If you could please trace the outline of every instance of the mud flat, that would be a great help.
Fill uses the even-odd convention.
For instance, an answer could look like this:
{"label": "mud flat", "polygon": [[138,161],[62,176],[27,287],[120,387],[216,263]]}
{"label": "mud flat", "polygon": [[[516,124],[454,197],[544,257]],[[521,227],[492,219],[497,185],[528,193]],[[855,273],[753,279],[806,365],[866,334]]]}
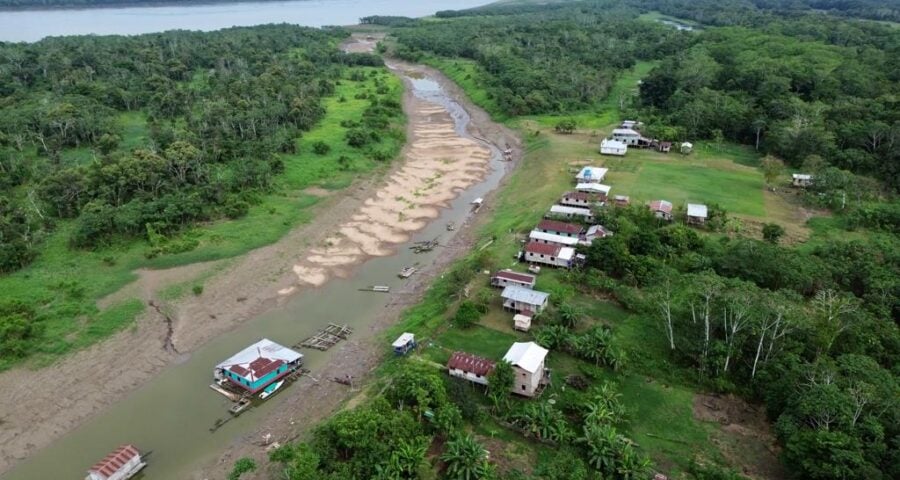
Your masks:
{"label": "mud flat", "polygon": [[[131,329],[40,371],[16,370],[0,374],[0,385],[8,393],[0,402],[0,474],[19,464],[5,479],[66,478],[76,475],[119,443],[132,442],[154,453],[145,478],[217,478],[235,454],[263,455],[258,444],[263,433],[271,433],[277,442],[293,438],[334,408],[347,393],[346,388],[320,379],[349,374],[362,379],[385,351],[372,337],[395,320],[399,311],[417,300],[433,276],[469,246],[469,200],[489,196],[513,164],[501,161],[498,145],[510,144],[519,152],[515,136],[464,100],[459,89],[436,72],[423,67],[395,63],[391,65],[410,87],[403,103],[409,120],[408,144],[398,165],[383,177],[365,180],[323,201],[315,221],[295,230],[277,243],[226,262],[144,273],[128,293],[156,303],[165,314],[152,310]],[[305,378],[262,406],[210,434],[209,427],[226,414],[222,398],[207,388],[213,364],[262,336],[288,345],[330,322],[351,324],[356,332],[351,340],[327,352],[303,352],[315,378]],[[204,294],[169,305],[156,298],[160,287],[175,279],[186,280],[210,268],[218,271],[205,285]],[[441,249],[415,256],[406,248],[410,242],[441,236]],[[359,286],[376,283],[392,285],[391,295],[358,292]],[[396,271],[416,261],[422,269],[409,280],[397,280]],[[449,220],[464,227],[448,233],[444,226]]]}

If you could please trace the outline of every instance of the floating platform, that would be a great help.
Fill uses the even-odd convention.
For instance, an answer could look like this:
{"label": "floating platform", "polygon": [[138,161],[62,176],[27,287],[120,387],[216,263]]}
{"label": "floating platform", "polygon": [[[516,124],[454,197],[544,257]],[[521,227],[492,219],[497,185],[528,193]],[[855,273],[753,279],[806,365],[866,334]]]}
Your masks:
{"label": "floating platform", "polygon": [[360,291],[364,291],[384,293],[389,293],[391,287],[387,286],[379,285],[375,285],[359,289]]}
{"label": "floating platform", "polygon": [[300,347],[317,349],[323,351],[327,350],[343,340],[347,339],[352,332],[350,328],[345,325],[338,325],[332,323],[319,332],[303,341],[299,345]]}
{"label": "floating platform", "polygon": [[398,276],[401,278],[408,278],[418,271],[416,270],[419,270],[415,267],[407,266],[408,267],[404,267],[399,273]]}

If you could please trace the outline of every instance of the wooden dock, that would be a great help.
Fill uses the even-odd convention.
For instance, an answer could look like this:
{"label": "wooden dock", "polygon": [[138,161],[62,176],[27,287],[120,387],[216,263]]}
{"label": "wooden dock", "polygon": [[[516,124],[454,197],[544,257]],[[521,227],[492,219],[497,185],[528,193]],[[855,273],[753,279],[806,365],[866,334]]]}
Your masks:
{"label": "wooden dock", "polygon": [[300,347],[317,349],[323,351],[327,350],[343,340],[347,339],[352,332],[350,328],[345,325],[338,325],[332,323],[319,332],[296,345]]}

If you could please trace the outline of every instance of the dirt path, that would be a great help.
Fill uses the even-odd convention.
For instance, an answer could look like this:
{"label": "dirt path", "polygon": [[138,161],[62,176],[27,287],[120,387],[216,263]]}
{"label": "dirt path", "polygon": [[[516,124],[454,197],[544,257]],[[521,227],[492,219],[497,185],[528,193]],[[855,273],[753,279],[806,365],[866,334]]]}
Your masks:
{"label": "dirt path", "polygon": [[[483,145],[470,141],[457,142],[447,134],[446,122],[450,120],[407,93],[404,99],[410,129],[403,159],[384,177],[361,180],[339,194],[327,197],[317,206],[313,222],[296,228],[276,243],[226,261],[197,264],[172,269],[139,271],[139,280],[99,303],[104,304],[119,298],[140,298],[150,306],[132,327],[99,344],[73,354],[41,370],[16,369],[0,374],[0,389],[6,393],[0,403],[0,475],[25,458],[112,405],[174,363],[186,360],[191,352],[213,338],[289,299],[290,294],[313,283],[296,268],[322,268],[324,277],[349,275],[354,267],[374,255],[391,254],[390,245],[404,240],[414,230],[422,227],[459,189],[478,181],[488,158]],[[345,388],[330,382],[318,383],[303,379],[310,384],[290,389],[291,396],[277,416],[262,420],[260,429],[283,439],[298,435],[284,415],[303,417],[305,423],[328,414],[346,394]],[[417,293],[394,303],[382,313],[372,332],[379,331],[396,320],[399,311],[422,294],[434,275],[466,249],[470,241],[468,231],[461,231],[445,255],[415,277],[407,289]],[[517,155],[521,150],[513,132],[490,121],[489,116],[466,101],[459,88],[438,73],[424,68],[471,114],[470,134],[499,145],[512,144]],[[379,349],[362,339],[342,345],[328,371],[321,372],[321,378],[350,373],[360,378],[377,363]],[[204,293],[168,303],[158,295],[167,286],[213,272],[213,276],[204,282]],[[442,174],[454,181],[436,182],[408,165],[412,161],[453,164]],[[345,249],[358,248],[351,261],[329,266],[316,261],[334,254],[336,244]],[[258,437],[250,436],[222,455],[223,462],[245,449],[260,450],[251,444]],[[404,187],[420,191],[414,203],[394,200]],[[417,219],[395,229],[390,217],[401,211]],[[379,238],[375,246],[357,242],[352,228]],[[381,235],[364,229],[379,222]],[[327,232],[345,231],[341,238],[333,238]],[[208,478],[224,478],[218,472]],[[436,154],[428,156],[429,144]],[[117,368],[94,368],[114,364]],[[446,188],[431,185],[446,183]]]}
{"label": "dirt path", "polygon": [[[492,193],[474,222],[464,227],[448,246],[446,255],[442,255],[432,264],[424,267],[405,291],[402,301],[393,301],[379,316],[365,336],[355,336],[353,340],[340,344],[327,367],[314,372],[318,381],[308,378],[301,379],[297,386],[281,393],[287,397],[278,410],[259,420],[257,428],[234,442],[214,460],[192,473],[189,478],[198,480],[225,477],[239,457],[252,457],[263,465],[267,452],[261,441],[268,433],[272,442],[284,443],[305,435],[310,428],[333,413],[354,394],[348,387],[326,380],[350,374],[360,384],[367,383],[368,375],[382,360],[383,345],[377,344],[377,334],[393,324],[405,308],[420,301],[433,279],[455,260],[470,250],[475,240],[473,233],[491,213]],[[497,146],[511,145],[515,152],[512,166],[517,165],[521,157],[521,145],[514,132],[492,121],[487,113],[471,103],[454,83],[433,69],[396,62],[391,62],[399,68],[422,72],[433,78],[464,107],[471,117],[469,135],[482,138]],[[428,134],[422,135],[421,125],[434,123],[434,112],[429,108],[419,109],[420,102],[408,93],[404,99],[410,127],[409,143],[404,152],[404,163],[419,162],[422,148],[432,142]],[[267,472],[261,471],[245,477],[249,479],[268,479]]]}

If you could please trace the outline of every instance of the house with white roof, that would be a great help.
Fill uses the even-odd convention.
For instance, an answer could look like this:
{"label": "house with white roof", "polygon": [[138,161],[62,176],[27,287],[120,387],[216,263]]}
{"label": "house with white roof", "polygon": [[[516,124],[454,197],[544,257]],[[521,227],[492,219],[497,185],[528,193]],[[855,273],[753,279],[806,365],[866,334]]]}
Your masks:
{"label": "house with white roof", "polygon": [[604,155],[625,156],[627,152],[628,145],[622,141],[611,139],[602,139],[600,146],[600,153]]}
{"label": "house with white roof", "polygon": [[540,390],[541,386],[548,383],[544,380],[548,377],[545,367],[545,360],[549,351],[534,342],[518,342],[513,344],[502,359],[511,364],[516,375],[512,391],[517,394],[529,397],[535,396]]}
{"label": "house with white roof", "polygon": [[532,230],[529,235],[529,241],[532,242],[569,247],[573,247],[577,245],[579,241],[579,238],[559,235],[550,233],[546,233],[539,230]]}
{"label": "house with white roof", "polygon": [[601,183],[608,171],[607,168],[588,166],[584,166],[576,176],[577,183]]}
{"label": "house with white roof", "polygon": [[530,314],[532,316],[541,313],[547,305],[549,297],[549,293],[541,292],[536,290],[515,286],[509,286],[504,288],[501,296],[503,299],[503,307],[520,313]]}
{"label": "house with white roof", "polygon": [[563,205],[553,205],[549,211],[548,216],[553,217],[558,217],[568,219],[578,219],[589,222],[594,220],[593,212],[588,208],[567,206]]}
{"label": "house with white roof", "polygon": [[564,193],[559,202],[561,205],[585,208],[590,208],[596,205],[602,205],[602,204],[606,197],[602,198],[598,194],[579,191],[571,191]]}
{"label": "house with white roof", "polygon": [[582,245],[590,246],[594,240],[600,238],[604,238],[613,234],[601,225],[594,225],[589,227],[587,231],[579,238],[579,244]]}
{"label": "house with white roof", "polygon": [[700,204],[690,204],[690,202],[687,206],[687,223],[695,225],[702,225],[706,222],[708,214],[708,210],[706,205]]}
{"label": "house with white roof", "polygon": [[792,185],[796,187],[800,187],[804,188],[812,185],[813,177],[809,174],[792,174]]}
{"label": "house with white roof", "polygon": [[576,191],[586,193],[592,194],[596,194],[601,200],[605,201],[608,196],[611,189],[610,185],[606,185],[599,183],[578,183],[576,186]]}

